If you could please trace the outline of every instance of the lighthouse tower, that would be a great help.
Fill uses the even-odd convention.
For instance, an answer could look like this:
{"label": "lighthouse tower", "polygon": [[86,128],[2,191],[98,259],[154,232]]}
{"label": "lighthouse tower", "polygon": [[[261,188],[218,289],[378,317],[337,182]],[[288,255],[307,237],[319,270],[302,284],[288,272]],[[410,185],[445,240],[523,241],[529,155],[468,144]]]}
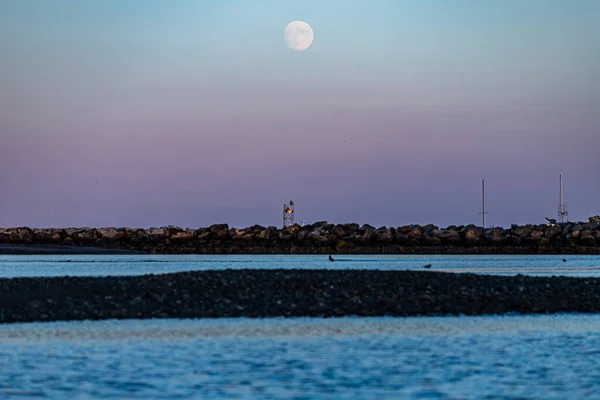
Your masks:
{"label": "lighthouse tower", "polygon": [[283,228],[285,228],[294,225],[294,202],[290,200],[289,204],[284,204],[283,211]]}

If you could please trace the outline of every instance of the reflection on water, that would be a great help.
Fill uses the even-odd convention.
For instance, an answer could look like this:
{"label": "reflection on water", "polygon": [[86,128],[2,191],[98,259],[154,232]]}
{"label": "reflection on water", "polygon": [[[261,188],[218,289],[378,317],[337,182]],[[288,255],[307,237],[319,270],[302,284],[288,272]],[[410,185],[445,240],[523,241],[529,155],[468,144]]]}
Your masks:
{"label": "reflection on water", "polygon": [[486,317],[293,319],[154,320],[16,324],[0,326],[0,398],[135,398],[241,398],[248,399],[295,398],[339,399],[456,398],[588,398],[600,395],[600,316],[587,315]]}
{"label": "reflection on water", "polygon": [[487,274],[508,275],[524,274],[545,276],[556,275],[593,277],[600,276],[600,257],[591,255],[567,256],[568,262],[563,262],[563,255],[495,255],[473,256],[447,255],[350,255],[337,257],[334,263],[329,262],[327,255],[153,255],[129,255],[125,256],[105,255],[71,255],[9,256],[0,256],[0,277],[53,276],[91,276],[156,274],[194,270],[223,269],[293,268],[300,269],[371,269],[394,270],[422,270],[423,265],[432,264],[431,271],[483,273]]}

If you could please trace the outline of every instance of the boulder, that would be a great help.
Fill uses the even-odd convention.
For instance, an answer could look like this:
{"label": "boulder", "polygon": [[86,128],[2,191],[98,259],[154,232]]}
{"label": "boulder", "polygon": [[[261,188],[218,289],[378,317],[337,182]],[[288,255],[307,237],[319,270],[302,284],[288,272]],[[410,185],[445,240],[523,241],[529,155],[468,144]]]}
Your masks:
{"label": "boulder", "polygon": [[228,224],[213,224],[215,225],[211,225],[209,229],[211,233],[210,237],[213,239],[217,240],[221,240],[227,238],[229,235],[229,228]]}
{"label": "boulder", "polygon": [[412,226],[408,234],[408,236],[409,240],[416,240],[421,239],[424,233],[424,228],[419,225],[416,225]]}
{"label": "boulder", "polygon": [[522,238],[529,236],[532,233],[533,229],[532,225],[520,226],[513,225],[511,229],[513,235],[518,236]]}
{"label": "boulder", "polygon": [[171,237],[175,235],[180,232],[181,232],[185,231],[180,227],[179,227],[171,225],[166,228],[168,233],[168,236]]}
{"label": "boulder", "polygon": [[318,243],[324,243],[328,241],[329,239],[326,237],[322,235],[321,235],[319,231],[315,231],[311,232],[307,235],[308,239]]}
{"label": "boulder", "polygon": [[582,231],[581,232],[580,238],[581,236],[582,238],[586,236],[592,236],[592,231],[590,229],[586,229]]}
{"label": "boulder", "polygon": [[435,237],[440,239],[449,241],[454,242],[456,242],[460,241],[460,235],[458,231],[446,229],[444,230],[437,229],[431,231],[430,234],[431,237]]}
{"label": "boulder", "polygon": [[584,229],[582,224],[578,223],[579,224],[574,225],[572,230],[573,232],[578,231],[582,231]]}
{"label": "boulder", "polygon": [[579,240],[579,243],[584,246],[593,247],[591,246],[596,246],[596,239],[594,236],[590,235],[584,235],[586,236],[582,236]]}
{"label": "boulder", "polygon": [[34,241],[35,236],[34,232],[30,228],[24,227],[9,229],[8,234],[10,242],[15,243],[30,243]]}
{"label": "boulder", "polygon": [[423,225],[423,230],[426,235],[431,236],[431,232],[435,230],[439,230],[439,227],[433,224],[428,224],[424,226]]}
{"label": "boulder", "polygon": [[548,246],[551,242],[551,240],[545,237],[543,237],[539,242],[539,247],[544,248]]}
{"label": "boulder", "polygon": [[538,240],[542,238],[544,234],[544,232],[542,231],[535,230],[531,232],[530,237],[535,240]]}
{"label": "boulder", "polygon": [[116,241],[122,239],[124,236],[124,232],[120,231],[113,227],[109,228],[102,228],[98,230],[99,237],[110,241]]}
{"label": "boulder", "polygon": [[481,234],[482,236],[482,231],[474,226],[471,225],[464,228],[462,232],[464,235],[465,240],[465,244],[470,245],[478,245],[480,242]]}
{"label": "boulder", "polygon": [[409,238],[409,234],[408,232],[404,232],[404,229],[397,229],[395,232],[395,238],[398,243],[405,243],[407,242]]}
{"label": "boulder", "polygon": [[376,241],[380,243],[390,243],[393,241],[394,237],[393,232],[388,228],[382,228],[376,231]]}
{"label": "boulder", "polygon": [[347,234],[345,229],[340,225],[336,225],[332,230],[331,233],[332,233],[340,237],[345,237]]}
{"label": "boulder", "polygon": [[167,236],[167,231],[163,228],[150,228],[148,232],[151,237],[154,238],[158,239],[159,238],[163,238]]}
{"label": "boulder", "polygon": [[569,223],[567,223],[563,229],[562,231],[564,236],[565,235],[571,233],[573,228],[573,224]]}
{"label": "boulder", "polygon": [[359,225],[355,223],[345,223],[347,224],[343,224],[342,226],[347,235],[351,234],[359,230]]}
{"label": "boulder", "polygon": [[172,236],[170,238],[171,241],[179,241],[177,242],[193,240],[192,239],[194,238],[194,234],[195,233],[191,232],[181,231],[183,232],[179,232]]}
{"label": "boulder", "polygon": [[596,216],[594,216],[589,218],[588,220],[591,224],[592,223],[600,224],[600,215]]}
{"label": "boulder", "polygon": [[487,229],[483,231],[483,236],[490,244],[495,245],[499,245],[503,243],[504,241],[503,231],[500,229]]}
{"label": "boulder", "polygon": [[549,226],[544,232],[544,234],[545,238],[552,239],[562,234],[562,230],[559,226],[555,225],[553,226]]}
{"label": "boulder", "polygon": [[440,246],[442,243],[441,239],[436,237],[426,236],[423,243],[427,246]]}
{"label": "boulder", "polygon": [[348,244],[346,241],[342,240],[337,240],[335,246],[336,251],[339,252],[345,251],[348,250],[349,245]]}

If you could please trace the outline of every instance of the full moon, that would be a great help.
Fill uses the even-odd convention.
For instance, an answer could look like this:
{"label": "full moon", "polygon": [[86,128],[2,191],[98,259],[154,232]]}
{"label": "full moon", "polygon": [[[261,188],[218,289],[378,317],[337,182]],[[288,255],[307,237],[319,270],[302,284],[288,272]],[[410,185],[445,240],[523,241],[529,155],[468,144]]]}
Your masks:
{"label": "full moon", "polygon": [[294,21],[289,23],[285,29],[284,37],[287,44],[290,48],[298,51],[302,51],[307,49],[312,43],[314,35],[312,29],[308,23],[301,21]]}

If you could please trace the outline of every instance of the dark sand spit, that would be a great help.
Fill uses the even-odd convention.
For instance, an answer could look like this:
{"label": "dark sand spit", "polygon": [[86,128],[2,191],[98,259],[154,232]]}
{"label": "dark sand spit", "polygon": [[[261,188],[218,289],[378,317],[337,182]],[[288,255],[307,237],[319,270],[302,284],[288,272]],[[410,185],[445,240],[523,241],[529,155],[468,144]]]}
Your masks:
{"label": "dark sand spit", "polygon": [[419,271],[325,270],[219,270],[130,277],[73,277],[0,279],[0,323],[18,322],[98,319],[151,318],[278,317],[403,316],[434,315],[472,315],[514,313],[600,312],[600,278],[535,277],[519,276],[511,277]]}

